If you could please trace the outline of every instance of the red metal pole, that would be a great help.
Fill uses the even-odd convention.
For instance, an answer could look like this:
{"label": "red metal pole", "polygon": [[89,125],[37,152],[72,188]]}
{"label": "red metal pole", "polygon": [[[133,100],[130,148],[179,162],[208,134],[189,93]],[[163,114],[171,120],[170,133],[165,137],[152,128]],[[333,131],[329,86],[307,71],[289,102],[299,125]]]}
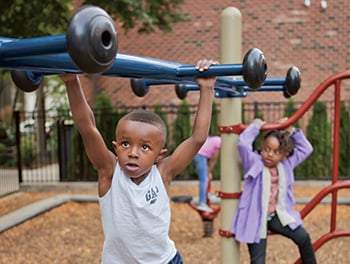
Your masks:
{"label": "red metal pole", "polygon": [[[339,149],[340,127],[340,85],[341,81],[337,80],[335,83],[334,104],[334,112],[333,139],[333,158],[332,179],[332,183],[335,184],[338,180],[338,175],[339,171],[338,167],[339,163]],[[330,229],[332,233],[335,229],[336,231],[337,208],[337,195],[338,191],[337,189],[332,192],[332,197],[331,214]]]}

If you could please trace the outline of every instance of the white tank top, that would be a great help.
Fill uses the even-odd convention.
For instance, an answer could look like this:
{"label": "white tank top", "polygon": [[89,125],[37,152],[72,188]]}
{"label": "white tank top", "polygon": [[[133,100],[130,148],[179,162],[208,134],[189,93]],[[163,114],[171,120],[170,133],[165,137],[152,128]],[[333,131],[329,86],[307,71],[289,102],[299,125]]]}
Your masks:
{"label": "white tank top", "polygon": [[174,242],[169,237],[169,230],[171,213],[170,210],[170,200],[157,167],[154,164],[149,174],[138,186],[126,175],[125,176],[118,163],[113,176],[111,187],[104,196],[99,198],[102,223],[105,238],[103,247],[102,258],[102,263],[106,264],[115,263],[125,264],[130,263],[164,264],[170,262],[177,253]]}

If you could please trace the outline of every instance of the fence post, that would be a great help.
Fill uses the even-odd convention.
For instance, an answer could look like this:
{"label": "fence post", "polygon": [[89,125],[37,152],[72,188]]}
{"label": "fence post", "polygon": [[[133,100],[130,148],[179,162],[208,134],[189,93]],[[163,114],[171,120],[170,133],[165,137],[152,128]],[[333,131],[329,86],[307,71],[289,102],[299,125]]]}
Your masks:
{"label": "fence post", "polygon": [[16,110],[12,113],[14,113],[15,127],[16,146],[17,158],[17,162],[18,172],[19,182],[22,183],[23,181],[22,175],[22,171],[21,146],[21,142],[20,123],[20,111]]}

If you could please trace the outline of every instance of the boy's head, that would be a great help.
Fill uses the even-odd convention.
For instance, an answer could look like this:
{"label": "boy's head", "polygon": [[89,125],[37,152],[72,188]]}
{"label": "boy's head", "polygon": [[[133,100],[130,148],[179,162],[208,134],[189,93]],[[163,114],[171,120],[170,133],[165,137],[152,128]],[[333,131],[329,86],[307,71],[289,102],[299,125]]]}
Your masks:
{"label": "boy's head", "polygon": [[140,122],[148,124],[155,126],[160,129],[161,135],[160,133],[160,137],[164,140],[165,145],[167,132],[165,123],[164,122],[158,115],[152,112],[144,110],[140,109],[142,110],[135,110],[129,113],[122,117],[120,121],[125,120]]}
{"label": "boy's head", "polygon": [[118,123],[116,129],[116,140],[113,144],[116,153],[118,157],[118,162],[126,174],[128,176],[133,179],[140,179],[146,177],[152,165],[165,157],[167,150],[163,148],[166,141],[166,127],[162,119],[155,113],[143,110],[135,110],[122,117]]}
{"label": "boy's head", "polygon": [[289,133],[283,130],[272,130],[265,133],[263,137],[262,145],[260,154],[261,154],[265,167],[275,167],[281,161],[285,158],[289,156],[293,151],[293,142],[290,137]]}

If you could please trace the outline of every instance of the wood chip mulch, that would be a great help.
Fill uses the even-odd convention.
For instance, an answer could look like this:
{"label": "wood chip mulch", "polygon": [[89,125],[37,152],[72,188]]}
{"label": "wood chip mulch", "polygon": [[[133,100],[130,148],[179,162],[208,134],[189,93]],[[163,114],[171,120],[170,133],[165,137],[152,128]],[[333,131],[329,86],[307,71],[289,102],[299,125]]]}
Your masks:
{"label": "wood chip mulch", "polygon": [[[99,263],[103,239],[98,203],[88,203],[68,202],[1,233],[0,234],[0,264],[38,263],[76,264]],[[218,232],[221,226],[221,212],[214,221],[214,232],[212,237],[204,237],[203,223],[198,213],[186,204],[171,202],[172,212],[171,237],[176,243],[177,247],[184,259],[184,263],[195,264],[211,264],[221,263],[221,238]],[[97,195],[96,190],[71,190],[67,191],[58,190],[54,191],[28,192],[19,192],[0,198],[0,216],[4,215],[17,209],[34,202],[55,195],[65,193]],[[316,253],[317,261],[322,264],[350,263],[350,237],[340,237],[324,244]],[[281,236],[274,235],[268,237],[267,263],[294,263],[299,257],[298,251],[293,242]],[[305,227],[310,234],[313,241],[317,240],[323,235],[329,232],[331,224],[330,219],[330,204],[320,204],[304,219]],[[350,205],[338,205],[336,224],[337,229],[350,230]],[[197,196],[197,188],[192,186],[172,186],[171,191],[171,196],[186,195]],[[295,197],[314,197],[321,187],[301,187],[295,187]],[[240,244],[240,263],[250,263],[246,245]],[[338,197],[350,197],[350,190],[342,190],[338,192]],[[297,205],[298,210],[302,209],[305,205]]]}

